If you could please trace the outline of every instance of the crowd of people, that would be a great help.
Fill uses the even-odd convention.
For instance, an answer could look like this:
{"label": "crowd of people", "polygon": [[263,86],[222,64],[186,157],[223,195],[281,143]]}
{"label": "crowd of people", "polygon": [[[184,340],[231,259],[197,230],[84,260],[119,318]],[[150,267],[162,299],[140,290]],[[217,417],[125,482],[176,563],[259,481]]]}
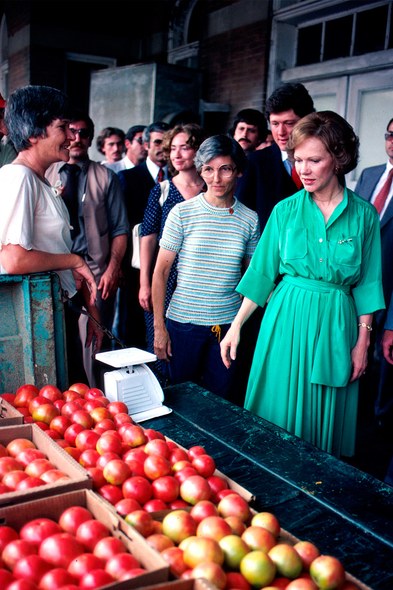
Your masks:
{"label": "crowd of people", "polygon": [[[0,272],[11,274],[51,271],[59,273],[64,300],[69,382],[84,381],[98,387],[104,384],[94,353],[118,346],[137,347],[156,353],[157,361],[152,367],[162,385],[193,381],[340,458],[354,456],[359,385],[365,373],[375,375],[375,418],[387,425],[393,425],[393,284],[390,269],[393,230],[393,119],[388,123],[384,141],[389,163],[363,170],[354,192],[346,186],[345,176],[358,165],[359,140],[346,119],[331,111],[315,111],[313,100],[302,83],[286,83],[276,89],[266,101],[266,115],[252,107],[240,110],[227,133],[208,136],[198,123],[186,121],[170,126],[162,121],[132,126],[126,131],[109,125],[99,133],[95,144],[105,159],[97,163],[87,153],[94,139],[94,124],[88,114],[72,108],[63,92],[47,86],[28,86],[15,90],[6,101],[0,96],[1,167],[0,172]],[[385,480],[393,484],[392,474]]]}

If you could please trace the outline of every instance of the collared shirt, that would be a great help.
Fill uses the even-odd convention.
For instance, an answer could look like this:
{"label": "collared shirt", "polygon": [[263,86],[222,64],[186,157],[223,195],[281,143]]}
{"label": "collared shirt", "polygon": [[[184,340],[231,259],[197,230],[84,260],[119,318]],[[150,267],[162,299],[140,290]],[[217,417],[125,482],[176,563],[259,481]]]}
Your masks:
{"label": "collared shirt", "polygon": [[[157,178],[160,167],[156,164],[148,157],[147,156],[146,163],[148,170],[155,182],[157,182]],[[163,166],[164,175],[164,179],[168,178],[167,166]]]}
{"label": "collared shirt", "polygon": [[[375,188],[370,201],[373,205],[377,196],[384,184],[387,178],[390,171],[393,167],[393,165],[388,161],[384,172],[380,178]],[[382,218],[392,198],[393,194],[393,182],[392,182],[389,193],[384,206],[380,214],[380,218]]]}

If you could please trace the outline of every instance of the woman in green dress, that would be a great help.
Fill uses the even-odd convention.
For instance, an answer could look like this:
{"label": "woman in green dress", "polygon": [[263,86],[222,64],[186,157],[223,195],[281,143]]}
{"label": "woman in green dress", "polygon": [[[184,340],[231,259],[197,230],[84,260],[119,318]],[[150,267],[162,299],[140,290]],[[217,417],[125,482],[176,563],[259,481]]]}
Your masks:
{"label": "woman in green dress", "polygon": [[382,289],[379,217],[373,206],[345,187],[344,175],[354,169],[358,160],[358,140],[352,128],[342,117],[330,110],[310,114],[299,121],[294,128],[288,146],[288,155],[293,161],[305,188],[276,205],[265,228],[250,264],[237,289],[244,297],[242,305],[221,345],[222,362],[228,367],[235,358],[242,326],[258,306],[263,307],[268,300],[261,326],[248,383],[245,408],[336,456],[353,456],[355,449],[357,409],[358,403],[358,379],[365,372],[373,312],[385,308]]}

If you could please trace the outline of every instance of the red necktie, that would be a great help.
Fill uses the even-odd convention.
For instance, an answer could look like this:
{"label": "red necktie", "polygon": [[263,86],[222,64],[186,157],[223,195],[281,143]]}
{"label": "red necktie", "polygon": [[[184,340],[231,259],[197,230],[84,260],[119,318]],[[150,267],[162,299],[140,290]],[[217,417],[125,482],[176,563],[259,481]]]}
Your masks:
{"label": "red necktie", "polygon": [[377,210],[379,214],[380,214],[384,207],[387,198],[389,194],[392,182],[393,176],[393,167],[389,172],[388,176],[385,182],[380,191],[377,195],[373,204]]}
{"label": "red necktie", "polygon": [[158,174],[157,177],[157,182],[160,182],[164,180],[164,172],[163,168],[159,168]]}
{"label": "red necktie", "polygon": [[296,169],[295,165],[292,165],[291,168],[291,175],[292,179],[296,185],[298,189],[300,189],[304,186],[303,185],[297,172]]}

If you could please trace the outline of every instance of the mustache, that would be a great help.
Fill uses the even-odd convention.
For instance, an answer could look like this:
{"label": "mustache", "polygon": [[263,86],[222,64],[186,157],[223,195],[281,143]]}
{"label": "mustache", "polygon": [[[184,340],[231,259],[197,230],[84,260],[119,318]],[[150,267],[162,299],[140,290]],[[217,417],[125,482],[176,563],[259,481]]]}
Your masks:
{"label": "mustache", "polygon": [[239,141],[244,141],[248,143],[251,143],[250,139],[249,141],[248,138],[241,138],[237,141],[241,142]]}

